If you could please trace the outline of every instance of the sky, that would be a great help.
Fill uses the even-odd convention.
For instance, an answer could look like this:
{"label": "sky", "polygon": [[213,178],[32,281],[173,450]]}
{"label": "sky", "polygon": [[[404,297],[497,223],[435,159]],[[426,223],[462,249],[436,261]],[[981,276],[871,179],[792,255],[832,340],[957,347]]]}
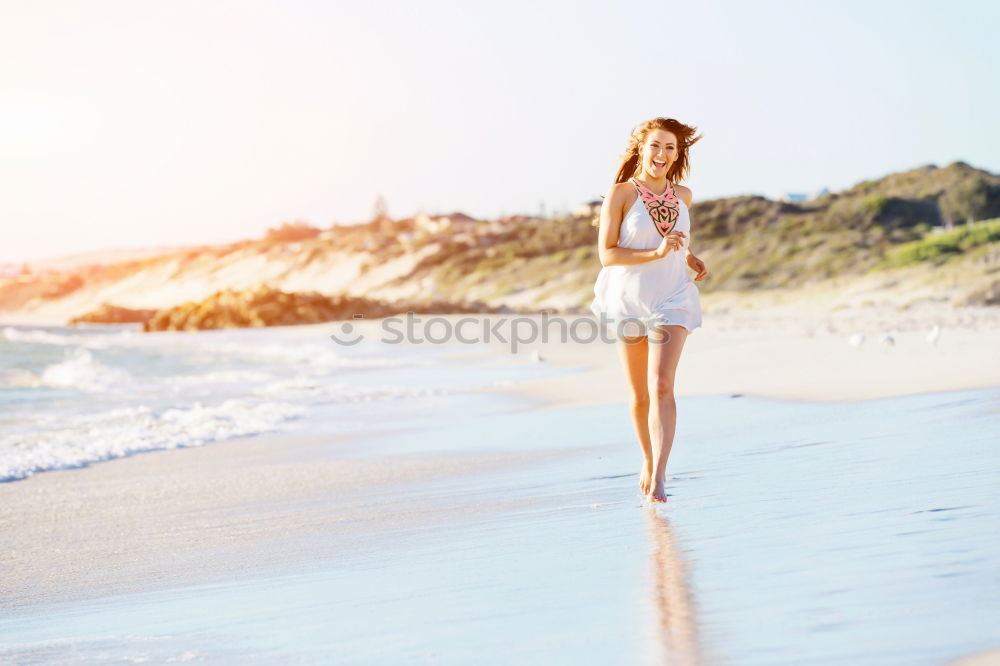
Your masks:
{"label": "sky", "polygon": [[992,172],[1000,172],[1000,88],[996,84],[1000,55],[990,46],[1000,10],[997,2],[843,1],[835,3],[690,1],[612,2],[523,0],[499,2],[352,2],[310,0],[0,1],[0,262],[17,262],[101,248],[211,243],[259,237],[270,227],[297,220],[324,228],[369,220],[380,195],[393,218],[461,211],[478,218],[567,210],[607,192],[634,125],[660,115],[697,127],[703,137],[692,149],[688,184],[696,201],[728,196],[841,189],[897,171],[959,160]]}

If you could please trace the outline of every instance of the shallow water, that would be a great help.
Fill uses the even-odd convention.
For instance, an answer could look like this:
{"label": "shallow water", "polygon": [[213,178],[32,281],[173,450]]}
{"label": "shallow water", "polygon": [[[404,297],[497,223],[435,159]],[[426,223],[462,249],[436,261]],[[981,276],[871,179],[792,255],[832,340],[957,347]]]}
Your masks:
{"label": "shallow water", "polygon": [[0,657],[16,663],[77,664],[117,661],[232,663],[455,664],[936,664],[1000,644],[1000,536],[1000,390],[990,389],[843,403],[814,403],[722,396],[679,398],[681,418],[669,467],[668,505],[644,505],[637,489],[639,454],[624,405],[490,414],[454,421],[427,411],[423,427],[370,440],[349,455],[385,456],[424,450],[554,450],[552,459],[510,470],[411,485],[377,499],[405,512],[445,506],[468,505],[467,517],[431,527],[381,534],[328,558],[317,541],[315,560],[282,567],[267,576],[80,602],[39,605],[6,613],[0,624]]}
{"label": "shallow water", "polygon": [[498,359],[487,355],[451,360],[459,345],[425,345],[411,348],[368,341],[353,346],[337,345],[328,336],[339,328],[334,325],[205,331],[141,333],[133,326],[56,327],[0,326],[0,481],[15,481],[46,471],[83,466],[147,451],[202,445],[231,438],[278,431],[320,433],[365,431],[389,411],[399,423],[436,410],[423,404],[445,396],[456,406],[480,389],[506,385],[519,380],[564,373],[569,370],[536,363],[522,355]]}

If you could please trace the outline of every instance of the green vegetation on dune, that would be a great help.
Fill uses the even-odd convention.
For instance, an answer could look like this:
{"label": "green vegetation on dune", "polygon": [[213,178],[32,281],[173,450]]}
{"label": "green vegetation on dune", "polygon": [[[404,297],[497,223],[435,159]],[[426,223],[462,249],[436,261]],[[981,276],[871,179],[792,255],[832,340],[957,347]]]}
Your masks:
{"label": "green vegetation on dune", "polygon": [[947,231],[931,234],[919,240],[902,244],[888,249],[881,267],[889,268],[909,266],[923,262],[939,264],[958,258],[986,245],[1000,241],[1000,218],[997,218],[960,227]]}
{"label": "green vegetation on dune", "polygon": [[[703,292],[797,287],[810,282],[927,262],[931,267],[943,257],[968,258],[997,239],[996,223],[962,224],[969,220],[1000,216],[1000,177],[959,162],[943,168],[927,166],[863,182],[841,192],[833,192],[804,203],[777,202],[760,196],[743,196],[703,201],[696,199],[692,206],[692,250],[708,264],[712,277],[698,286]],[[411,274],[397,281],[429,278],[446,293],[457,294],[472,287],[491,300],[533,289],[539,298],[558,291],[555,285],[574,285],[583,303],[601,266],[597,257],[597,231],[588,217],[528,221],[497,233],[483,233],[473,245],[454,242],[447,233],[430,236],[423,241],[439,243],[435,251],[422,259]],[[951,224],[955,230],[941,232]]]}
{"label": "green vegetation on dune", "polygon": [[[933,255],[919,249],[924,242],[952,255],[965,257],[975,247],[993,239],[977,225],[959,225],[954,232],[938,232],[947,224],[1000,215],[1000,177],[959,162],[943,168],[927,166],[863,182],[847,190],[827,194],[806,203],[782,203],[759,197],[738,197],[695,203],[692,207],[692,247],[709,265],[713,277],[700,288],[707,291],[792,287],[813,281],[894,267],[917,261],[931,261]],[[953,237],[955,242],[930,240]]]}
{"label": "green vegetation on dune", "polygon": [[[794,288],[823,280],[907,268],[907,273],[923,285],[921,266],[936,273],[931,287],[945,283],[957,285],[968,303],[999,304],[1000,295],[1000,176],[957,162],[942,168],[925,166],[872,180],[801,203],[775,201],[761,196],[741,196],[699,201],[697,191],[691,210],[693,251],[707,263],[711,278],[698,284],[701,292]],[[21,278],[0,281],[0,304],[14,309],[34,299],[61,298],[84,283],[113,283],[145,269],[155,273],[159,266],[174,280],[196,270],[210,275],[246,261],[278,281],[306,268],[318,275],[349,257],[361,255],[359,277],[369,276],[363,289],[375,297],[384,289],[390,294],[410,294],[412,299],[474,300],[490,306],[549,307],[550,303],[586,305],[592,297],[593,284],[601,267],[597,251],[598,233],[589,214],[546,219],[519,216],[479,221],[461,215],[453,224],[435,226],[424,219],[391,220],[384,215],[368,223],[318,230],[298,221],[270,230],[265,238],[210,248],[192,248],[180,254],[93,268],[74,283],[56,275],[30,283]],[[391,264],[383,279],[370,271]],[[330,288],[351,289],[346,283]]]}

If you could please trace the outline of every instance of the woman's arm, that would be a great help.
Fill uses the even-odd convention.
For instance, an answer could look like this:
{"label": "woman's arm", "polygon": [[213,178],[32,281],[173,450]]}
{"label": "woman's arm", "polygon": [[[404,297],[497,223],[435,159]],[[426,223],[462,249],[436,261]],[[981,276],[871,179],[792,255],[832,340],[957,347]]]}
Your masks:
{"label": "woman's arm", "polygon": [[[694,281],[701,281],[707,278],[709,274],[705,263],[701,260],[690,250],[690,245],[685,250],[685,259],[688,267],[697,272]],[[690,209],[692,198],[692,194],[690,188],[682,187],[679,193],[690,213]]]}
{"label": "woman's arm", "polygon": [[[688,211],[690,222],[690,212],[692,200],[692,191],[687,186],[678,186],[680,195]],[[689,244],[685,249],[685,259],[694,256]]]}
{"label": "woman's arm", "polygon": [[642,250],[618,247],[618,241],[622,217],[623,204],[628,188],[618,183],[612,185],[604,199],[600,215],[598,246],[598,253],[602,266],[623,265],[634,265],[662,258],[664,254],[665,244],[661,243],[660,247],[654,249]]}

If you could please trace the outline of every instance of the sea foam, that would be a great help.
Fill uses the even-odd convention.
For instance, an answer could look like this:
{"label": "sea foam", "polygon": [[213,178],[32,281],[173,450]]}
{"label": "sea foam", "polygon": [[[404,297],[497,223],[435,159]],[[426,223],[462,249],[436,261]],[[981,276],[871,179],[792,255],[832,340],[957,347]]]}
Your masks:
{"label": "sea foam", "polygon": [[302,416],[306,411],[304,407],[283,402],[260,402],[237,399],[231,399],[217,405],[196,405],[184,408],[173,407],[158,411],[145,406],[130,407],[74,417],[70,426],[7,436],[0,440],[0,481],[18,480],[42,471],[80,467],[96,462],[127,456],[139,452],[197,446],[229,438],[281,430],[286,422]]}

